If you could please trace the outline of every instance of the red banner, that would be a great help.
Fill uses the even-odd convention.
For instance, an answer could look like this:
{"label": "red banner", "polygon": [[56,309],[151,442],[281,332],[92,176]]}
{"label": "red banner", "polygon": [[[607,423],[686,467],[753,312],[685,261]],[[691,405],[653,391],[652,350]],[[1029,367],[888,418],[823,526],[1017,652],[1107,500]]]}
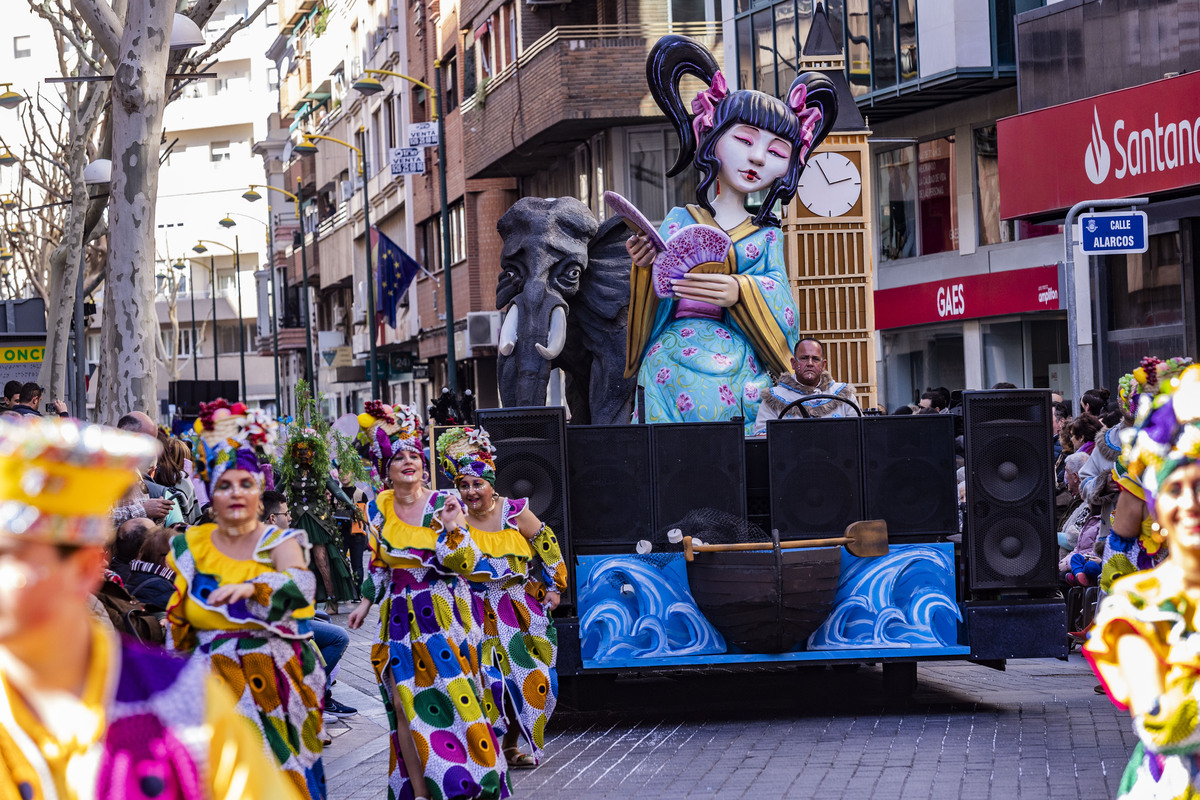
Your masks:
{"label": "red banner", "polygon": [[875,291],[874,296],[876,328],[881,330],[923,324],[1036,311],[1061,309],[1059,293],[1058,266],[1052,265],[1032,268],[962,277]]}
{"label": "red banner", "polygon": [[1195,72],[1003,119],[997,123],[1001,216],[1006,219],[1064,210],[1083,200],[1146,195],[1200,184],[1200,72]]}

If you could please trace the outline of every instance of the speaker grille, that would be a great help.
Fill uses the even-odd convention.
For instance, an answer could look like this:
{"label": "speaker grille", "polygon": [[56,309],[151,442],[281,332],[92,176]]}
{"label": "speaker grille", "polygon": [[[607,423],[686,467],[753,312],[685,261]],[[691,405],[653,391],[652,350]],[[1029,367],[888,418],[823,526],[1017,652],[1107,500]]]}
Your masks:
{"label": "speaker grille", "polygon": [[652,474],[650,466],[650,427],[645,425],[581,426],[570,425],[567,429],[568,470],[571,502],[570,511],[572,539],[577,553],[632,553],[638,540],[647,538],[657,545],[666,543],[665,537],[658,542],[652,518]]}
{"label": "speaker grille", "polygon": [[1034,390],[1000,392],[969,392],[964,395],[965,444],[967,465],[967,509],[966,534],[971,591],[1000,589],[1053,588],[1056,583],[1057,556],[1055,534],[1049,392]]}
{"label": "speaker grille", "polygon": [[889,537],[908,535],[944,536],[958,532],[954,420],[950,415],[929,415],[863,418],[862,427],[864,467],[865,519],[886,519]]}
{"label": "speaker grille", "polygon": [[767,423],[767,439],[770,469],[770,499],[772,524],[782,539],[841,537],[849,524],[862,519],[862,498],[860,474],[860,424],[858,419],[832,419],[797,419],[775,420]]}
{"label": "speaker grille", "polygon": [[654,455],[654,472],[657,478],[654,494],[654,523],[657,528],[662,528],[680,520],[691,510],[710,507],[745,519],[744,426],[737,422],[695,423],[658,424],[651,426]]}

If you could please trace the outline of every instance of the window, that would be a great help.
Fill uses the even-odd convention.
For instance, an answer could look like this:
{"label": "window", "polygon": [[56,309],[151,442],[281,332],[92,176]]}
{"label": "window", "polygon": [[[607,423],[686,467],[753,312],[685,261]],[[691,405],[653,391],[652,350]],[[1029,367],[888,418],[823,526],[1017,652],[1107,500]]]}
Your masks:
{"label": "window", "polygon": [[476,59],[477,53],[477,48],[470,46],[464,46],[464,53],[463,76],[463,92],[465,97],[473,96],[476,92],[478,87]]}
{"label": "window", "polygon": [[661,222],[670,208],[695,202],[697,179],[697,171],[689,169],[672,178],[665,178],[666,169],[677,159],[678,146],[673,134],[664,128],[630,131],[628,140],[630,200],[653,222]]}
{"label": "window", "polygon": [[101,336],[97,332],[96,334],[88,334],[86,338],[86,357],[89,362],[98,363],[100,358],[100,346]]}
{"label": "window", "polygon": [[1182,324],[1184,320],[1182,257],[1179,232],[1150,236],[1147,253],[1107,256],[1109,283],[1109,316],[1112,329],[1137,329],[1155,326]]}
{"label": "window", "polygon": [[[802,43],[807,37],[812,15],[812,3],[805,0],[739,0],[735,25],[737,45],[738,88],[755,89],[777,96],[785,96],[798,73]],[[691,0],[672,0],[668,12],[673,24],[706,20],[705,4]]]}
{"label": "window", "polygon": [[975,129],[973,136],[975,151],[977,202],[977,211],[979,222],[979,243],[985,245],[1062,234],[1062,225],[1036,225],[1023,220],[1001,220],[999,214],[998,154],[995,124]]}
{"label": "window", "polygon": [[916,80],[919,76],[916,27],[916,0],[845,0],[845,38],[847,42],[847,70],[853,93],[859,95]]}
{"label": "window", "polygon": [[267,68],[267,77],[268,89],[272,91],[278,91],[280,84],[278,67],[272,66]]}
{"label": "window", "polygon": [[252,352],[256,345],[256,325],[252,324],[240,326],[236,323],[225,323],[217,326],[217,355],[242,353],[241,336],[244,335],[246,352]]}
{"label": "window", "polygon": [[215,141],[210,144],[210,162],[226,162],[231,160],[232,151],[231,146],[229,141]]}
{"label": "window", "polygon": [[877,157],[877,189],[881,260],[893,260],[954,250],[958,247],[957,205],[955,196],[956,174],[953,135],[881,153]]}
{"label": "window", "polygon": [[210,95],[217,95],[229,91],[230,81],[230,77],[219,77],[211,80],[211,88]]}
{"label": "window", "polygon": [[[397,147],[396,136],[397,132],[396,109],[393,103],[394,98],[390,97],[383,103],[384,119],[384,127],[386,138],[386,144],[388,149]],[[386,159],[387,154],[385,151],[384,155]]]}
{"label": "window", "polygon": [[443,73],[442,77],[446,108],[443,113],[448,113],[458,107],[459,103],[457,71],[457,58],[452,50],[450,54],[443,63]]}
{"label": "window", "polygon": [[237,275],[235,270],[231,269],[218,269],[216,273],[216,285],[217,291],[224,292],[234,292],[237,288]]}
{"label": "window", "polygon": [[14,52],[14,58],[19,59],[26,58],[31,56],[31,36],[27,35],[14,36],[13,40]]}
{"label": "window", "polygon": [[437,272],[440,268],[440,244],[441,240],[440,221],[438,216],[434,216],[425,222],[418,225],[416,232],[416,249],[415,260],[422,265],[430,272]]}
{"label": "window", "polygon": [[172,357],[177,355],[181,357],[192,355],[192,331],[189,323],[186,328],[181,324],[175,339],[175,346],[172,346],[171,328],[167,327],[161,330],[161,337],[167,356]]}
{"label": "window", "polygon": [[426,106],[426,102],[427,94],[426,90],[420,87],[413,87],[412,92],[410,110],[410,119],[412,123],[429,121]]}

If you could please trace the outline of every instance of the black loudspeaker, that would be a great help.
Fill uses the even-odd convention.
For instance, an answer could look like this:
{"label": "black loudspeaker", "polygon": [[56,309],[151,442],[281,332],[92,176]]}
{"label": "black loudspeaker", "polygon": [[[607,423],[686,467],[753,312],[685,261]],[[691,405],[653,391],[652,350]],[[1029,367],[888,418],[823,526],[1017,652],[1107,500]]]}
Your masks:
{"label": "black loudspeaker", "polygon": [[771,522],[783,540],[842,536],[850,523],[863,519],[860,458],[860,420],[856,418],[789,419],[768,421],[766,430],[770,475]]}
{"label": "black loudspeaker", "polygon": [[565,445],[565,410],[558,406],[478,410],[478,423],[489,435],[496,450],[497,474],[496,493],[509,498],[528,498],[531,511],[554,531],[573,579],[570,533],[567,519],[568,497]]}
{"label": "black loudspeaker", "polygon": [[697,508],[713,508],[745,519],[745,460],[744,425],[738,421],[723,422],[658,424],[649,426],[652,433],[654,475],[656,480],[653,492],[653,522],[656,530],[660,530],[680,520],[690,511]]}
{"label": "black loudspeaker", "polygon": [[567,426],[567,453],[572,543],[576,554],[611,553],[632,554],[639,539],[651,540],[656,544],[666,544],[666,540],[656,541],[652,515],[652,483],[650,429],[648,425]]}
{"label": "black loudspeaker", "polygon": [[964,392],[967,515],[965,540],[969,566],[969,588],[973,590],[1054,588],[1057,580],[1057,545],[1055,531],[1050,392],[1030,390]]}
{"label": "black loudspeaker", "polygon": [[577,617],[559,617],[554,619],[554,625],[558,646],[557,659],[555,667],[559,677],[573,676],[583,673],[581,649],[581,642],[579,634],[579,621]]}
{"label": "black loudspeaker", "polygon": [[1067,658],[1068,652],[1066,605],[1059,599],[1049,599],[1044,601],[1016,602],[967,602],[966,607],[966,620],[972,660],[992,660],[1014,658]]}
{"label": "black loudspeaker", "polygon": [[889,539],[908,536],[940,537],[958,533],[957,491],[953,416],[946,414],[866,417],[861,420],[864,485],[864,519],[883,519],[887,522]]}
{"label": "black loudspeaker", "polygon": [[770,485],[770,473],[767,442],[764,437],[750,437],[745,440],[746,499],[747,517],[748,521],[759,526],[765,532],[769,532],[771,528]]}

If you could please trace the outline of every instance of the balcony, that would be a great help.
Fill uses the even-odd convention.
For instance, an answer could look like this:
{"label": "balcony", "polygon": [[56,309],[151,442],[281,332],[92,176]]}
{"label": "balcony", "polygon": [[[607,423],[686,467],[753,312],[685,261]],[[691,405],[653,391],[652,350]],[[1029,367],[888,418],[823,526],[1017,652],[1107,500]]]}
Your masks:
{"label": "balcony", "polygon": [[[873,4],[871,10],[847,17],[847,60],[848,78],[859,109],[875,123],[938,107],[956,101],[1017,86],[1014,41],[1014,19],[1016,12],[1044,4],[1042,0],[948,0],[937,13],[918,14],[916,20],[896,22],[892,3]],[[891,31],[883,43],[874,42],[878,30]]]}
{"label": "balcony", "polygon": [[676,24],[561,26],[551,29],[460,105],[464,127],[474,133],[466,138],[464,149],[465,174],[469,179],[528,174],[543,168],[553,158],[570,152],[581,140],[613,125],[627,124],[662,116],[645,83],[645,61],[650,48],[663,34],[680,33],[700,40],[722,61],[721,22],[704,22]]}
{"label": "balcony", "polygon": [[317,0],[278,0],[278,22],[281,35],[289,35],[299,21],[316,6]]}

